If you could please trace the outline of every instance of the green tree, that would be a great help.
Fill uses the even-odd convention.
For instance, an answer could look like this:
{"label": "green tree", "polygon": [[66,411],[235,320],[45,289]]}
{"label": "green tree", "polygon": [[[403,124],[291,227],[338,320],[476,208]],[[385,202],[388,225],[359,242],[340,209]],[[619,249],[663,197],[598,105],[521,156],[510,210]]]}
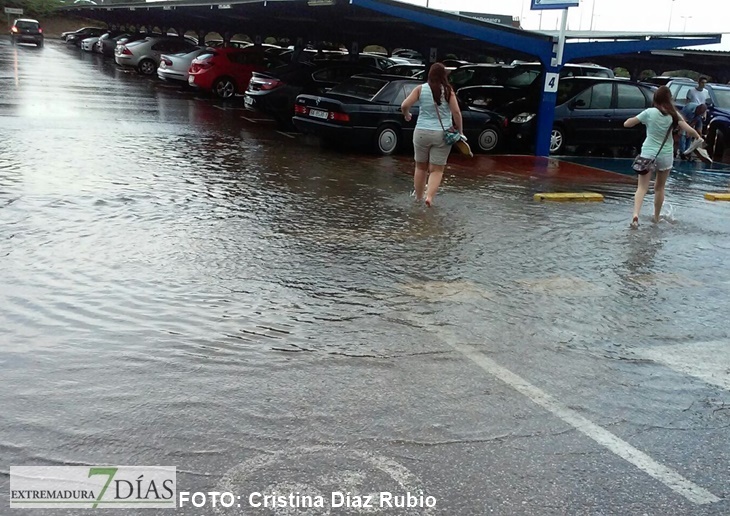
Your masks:
{"label": "green tree", "polygon": [[626,68],[620,67],[618,67],[613,70],[616,77],[623,77],[630,78],[630,73]]}
{"label": "green tree", "polygon": [[21,8],[24,12],[24,16],[43,17],[50,15],[58,8],[64,5],[64,1],[60,0],[0,0],[0,8],[4,9],[6,7]]}

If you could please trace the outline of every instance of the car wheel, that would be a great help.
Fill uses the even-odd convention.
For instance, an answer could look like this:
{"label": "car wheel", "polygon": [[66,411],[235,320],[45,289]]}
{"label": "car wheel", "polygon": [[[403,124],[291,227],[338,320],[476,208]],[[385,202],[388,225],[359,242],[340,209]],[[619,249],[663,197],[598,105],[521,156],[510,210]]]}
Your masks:
{"label": "car wheel", "polygon": [[236,89],[235,84],[232,79],[225,77],[216,80],[213,85],[213,91],[215,95],[219,98],[224,99],[228,99],[234,96]]}
{"label": "car wheel", "polygon": [[137,68],[140,74],[146,75],[150,75],[154,74],[157,68],[156,64],[153,60],[149,59],[144,59],[138,64]]}
{"label": "car wheel", "polygon": [[44,45],[43,41],[41,41],[37,43],[37,47],[43,47]]}
{"label": "car wheel", "polygon": [[496,149],[500,146],[501,140],[499,131],[494,125],[487,125],[480,133],[478,137],[477,144],[478,147],[481,152],[490,153],[496,152]]}
{"label": "car wheel", "polygon": [[374,139],[374,147],[377,152],[382,155],[391,155],[396,152],[400,144],[400,131],[395,125],[382,125],[377,130]]}
{"label": "car wheel", "polygon": [[561,152],[565,149],[565,140],[566,142],[565,132],[563,128],[559,126],[554,126],[551,132],[550,141],[550,150],[549,148],[551,154],[557,154]]}

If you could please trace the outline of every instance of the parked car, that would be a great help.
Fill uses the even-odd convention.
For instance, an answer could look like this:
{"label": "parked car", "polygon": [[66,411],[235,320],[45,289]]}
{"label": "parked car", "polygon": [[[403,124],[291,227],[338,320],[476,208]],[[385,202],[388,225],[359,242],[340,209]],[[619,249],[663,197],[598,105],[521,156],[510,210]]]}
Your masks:
{"label": "parked car", "polygon": [[114,57],[114,54],[117,42],[123,38],[127,38],[131,35],[128,33],[116,31],[111,31],[102,35],[97,43],[97,48],[100,53],[107,57]]}
{"label": "parked car", "polygon": [[224,40],[210,40],[205,42],[205,46],[212,48],[222,48],[225,46],[239,48],[245,48],[253,45],[252,43],[244,41],[238,40],[230,40],[226,46]]}
{"label": "parked car", "polygon": [[108,30],[103,28],[91,27],[85,27],[66,36],[65,40],[67,44],[72,44],[80,48],[82,40],[92,37],[99,37],[104,34]]}
{"label": "parked car", "polygon": [[412,77],[419,73],[426,70],[426,65],[422,64],[398,64],[387,68],[384,71],[385,74],[391,75],[395,75],[407,77]]}
{"label": "parked car", "polygon": [[44,43],[43,29],[38,21],[33,19],[16,19],[10,29],[11,43],[13,45],[26,42],[35,43],[37,47],[42,47]]}
{"label": "parked car", "polygon": [[322,61],[315,64],[295,62],[285,66],[270,71],[253,73],[246,92],[244,102],[249,109],[260,111],[274,117],[280,125],[287,126],[291,125],[296,97],[302,93],[317,95],[324,94],[332,88],[356,74],[381,73],[380,70],[363,63],[357,62]]}
{"label": "parked car", "polygon": [[206,47],[195,47],[190,51],[185,51],[174,54],[162,54],[160,64],[157,70],[157,74],[160,79],[167,81],[178,81],[188,85],[189,70],[194,59],[195,59],[204,53],[210,50]]}
{"label": "parked car", "polygon": [[82,41],[80,47],[83,50],[89,52],[93,52],[96,45],[99,39],[99,37],[94,36],[96,37],[90,37],[83,40]]}
{"label": "parked car", "polygon": [[[622,126],[625,120],[634,116],[652,105],[654,88],[640,83],[611,78],[587,77],[567,77],[559,81],[553,128],[551,133],[550,152],[554,154],[562,153],[568,145],[627,147],[640,146],[645,136],[645,129],[642,124],[629,129]],[[534,142],[537,118],[536,114],[539,103],[539,90],[530,101],[533,109],[513,116],[510,121],[510,136],[522,144],[530,144]]]}
{"label": "parked car", "polygon": [[64,32],[61,34],[61,38],[63,41],[67,41],[68,36],[74,34],[72,35],[85,34],[89,34],[89,31],[98,29],[98,27],[83,27],[74,31],[70,31]]}
{"label": "parked car", "polygon": [[[375,151],[383,155],[393,154],[407,142],[411,142],[418,115],[418,105],[414,106],[412,120],[406,123],[400,109],[401,102],[422,82],[411,78],[373,74],[355,76],[334,87],[326,95],[298,95],[295,105],[294,125],[303,132],[315,135],[326,141],[347,144],[369,142]],[[462,112],[464,132],[474,151],[493,152],[498,149],[507,120],[496,113],[463,106]]]}
{"label": "parked car", "polygon": [[193,60],[190,67],[188,81],[191,86],[204,90],[213,92],[219,98],[227,99],[232,97],[237,93],[243,93],[249,82],[254,72],[262,71],[280,66],[284,63],[266,54],[261,48],[249,47],[242,49],[231,47],[223,47],[215,49],[210,49]]}
{"label": "parked car", "polygon": [[127,43],[116,48],[115,53],[115,60],[117,64],[123,67],[129,67],[136,68],[139,73],[146,75],[151,75],[155,73],[159,65],[162,54],[171,54],[180,52],[191,51],[195,46],[189,39],[177,37],[165,36],[158,37],[148,37],[143,40]]}

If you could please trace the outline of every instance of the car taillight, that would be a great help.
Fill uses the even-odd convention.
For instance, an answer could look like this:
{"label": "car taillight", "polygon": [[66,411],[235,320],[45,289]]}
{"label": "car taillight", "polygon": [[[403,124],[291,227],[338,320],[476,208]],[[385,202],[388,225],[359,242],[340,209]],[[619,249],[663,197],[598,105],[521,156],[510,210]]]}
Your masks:
{"label": "car taillight", "polygon": [[271,90],[279,86],[282,82],[278,79],[272,79],[259,79],[257,82],[261,90]]}
{"label": "car taillight", "polygon": [[166,65],[164,66],[172,66],[172,61],[170,59],[166,58],[162,58],[162,62]]}
{"label": "car taillight", "polygon": [[18,32],[18,28],[15,26],[14,25],[11,29],[11,32],[16,33]]}
{"label": "car taillight", "polygon": [[197,72],[211,68],[211,63],[205,61],[197,62],[194,61],[191,65],[190,70],[189,68],[189,73],[197,73]]}
{"label": "car taillight", "polygon": [[349,114],[343,113],[334,112],[330,112],[329,118],[332,120],[342,122],[349,122],[350,120]]}
{"label": "car taillight", "polygon": [[306,106],[300,105],[295,105],[294,112],[295,110],[295,114],[297,114],[306,115],[308,112],[308,110]]}
{"label": "car taillight", "polygon": [[121,50],[121,54],[128,55],[133,55],[131,51],[125,46],[123,46]]}
{"label": "car taillight", "polygon": [[39,26],[38,31],[39,33],[43,33],[42,27],[41,29]]}

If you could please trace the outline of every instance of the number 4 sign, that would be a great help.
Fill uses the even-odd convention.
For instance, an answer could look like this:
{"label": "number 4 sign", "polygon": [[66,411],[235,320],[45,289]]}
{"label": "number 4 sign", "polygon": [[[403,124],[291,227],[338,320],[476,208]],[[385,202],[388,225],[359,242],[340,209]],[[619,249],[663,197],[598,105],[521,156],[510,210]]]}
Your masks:
{"label": "number 4 sign", "polygon": [[544,91],[547,92],[556,92],[558,88],[559,74],[557,73],[546,73]]}

